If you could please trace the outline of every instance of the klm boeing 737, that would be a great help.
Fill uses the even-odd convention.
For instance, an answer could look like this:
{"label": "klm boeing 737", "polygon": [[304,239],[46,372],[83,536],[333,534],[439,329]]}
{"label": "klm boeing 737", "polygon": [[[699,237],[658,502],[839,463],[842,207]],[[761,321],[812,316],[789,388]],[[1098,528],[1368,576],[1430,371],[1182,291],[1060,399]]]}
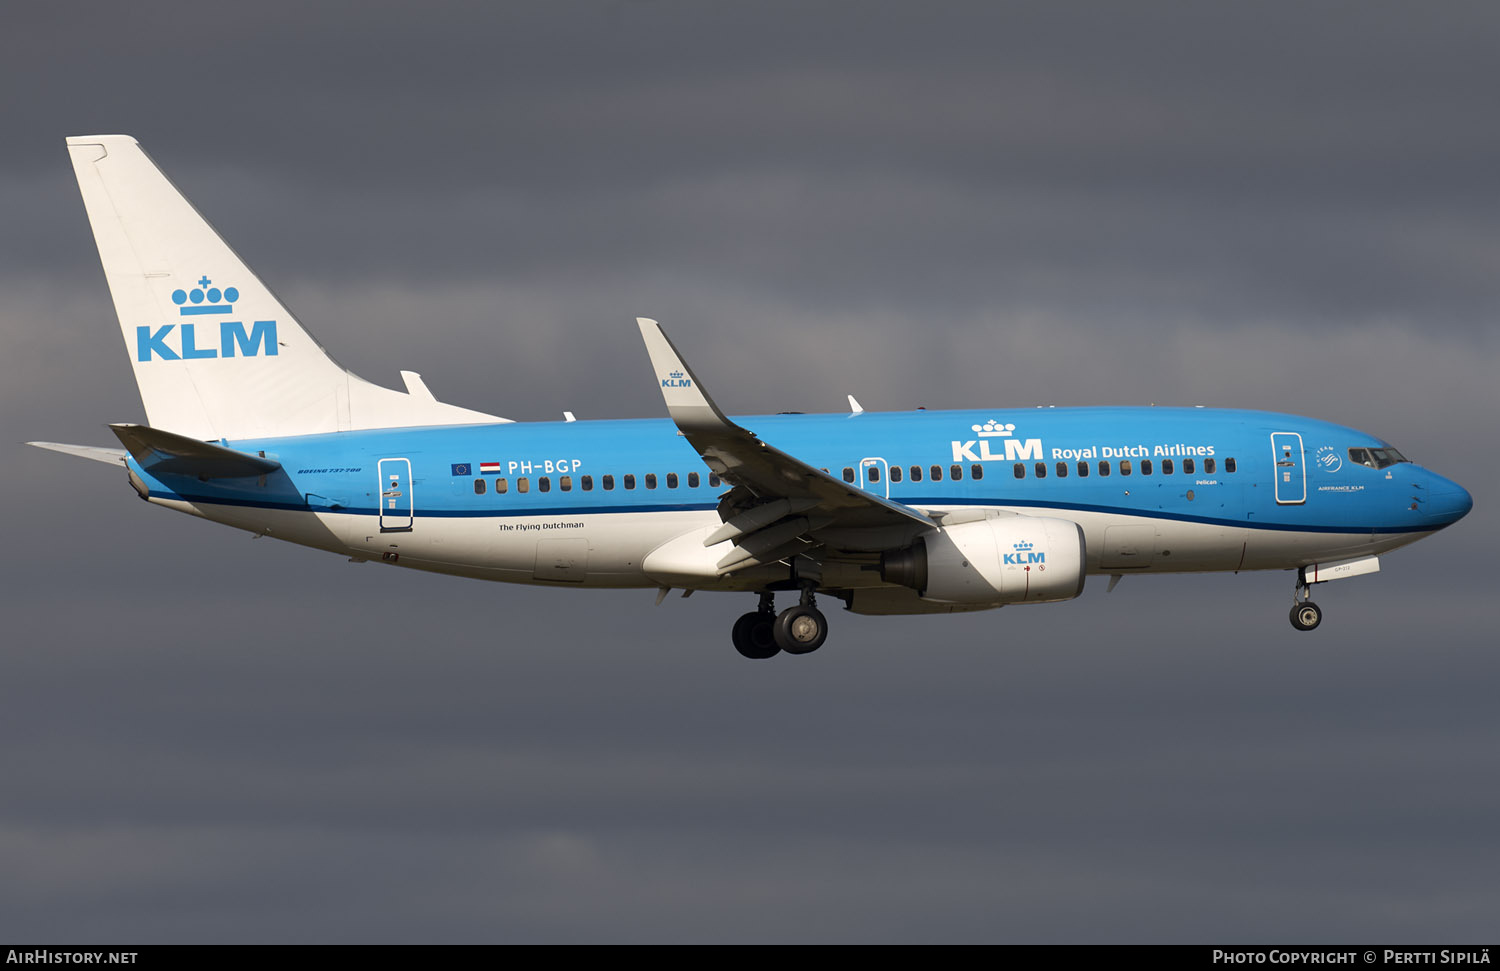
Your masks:
{"label": "klm boeing 737", "polygon": [[[36,442],[31,444],[124,467],[135,492],[149,502],[244,530],[373,562],[488,580],[566,587],[646,588],[727,591],[755,595],[758,605],[734,622],[731,641],[746,658],[812,652],[828,634],[819,594],[863,615],[944,613],[1069,600],[1081,595],[1086,577],[1211,571],[1296,570],[1290,622],[1301,631],[1320,625],[1312,585],[1378,571],[1380,556],[1457,522],[1473,506],[1468,492],[1367,433],[1312,419],[1265,412],[1187,408],[980,409],[971,411],[867,413],[852,399],[849,414],[726,417],[655,320],[637,320],[670,419],[519,423],[437,401],[415,373],[403,372],[404,392],[373,385],[339,366],[173,186],[131,137],[70,137],[68,147],[149,423],[110,425],[123,449]],[[797,601],[777,613],[778,592]]]}

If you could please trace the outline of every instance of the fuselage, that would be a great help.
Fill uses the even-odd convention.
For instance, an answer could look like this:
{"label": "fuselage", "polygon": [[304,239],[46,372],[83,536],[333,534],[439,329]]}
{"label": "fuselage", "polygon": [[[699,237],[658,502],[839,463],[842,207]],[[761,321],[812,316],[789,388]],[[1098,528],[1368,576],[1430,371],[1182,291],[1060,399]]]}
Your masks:
{"label": "fuselage", "polygon": [[[1106,574],[1278,569],[1376,554],[1410,543],[1463,517],[1473,502],[1459,485],[1400,456],[1385,441],[1354,429],[1303,417],[1255,411],[1155,407],[1046,409],[754,416],[735,419],[770,444],[869,492],[938,516],[975,508],[1074,520],[1085,531],[1087,572]],[[611,420],[429,427],[360,431],[222,443],[281,462],[282,471],[263,478],[203,480],[172,476],[152,477],[132,459],[130,468],[148,498],[222,523],[353,556],[448,573],[512,582],[625,587],[684,583],[651,570],[651,553],[677,536],[720,524],[718,497],[727,490],[669,420]],[[823,584],[834,589],[882,585],[872,570],[832,564]],[[764,569],[694,583],[709,589],[755,589],[765,584]]]}

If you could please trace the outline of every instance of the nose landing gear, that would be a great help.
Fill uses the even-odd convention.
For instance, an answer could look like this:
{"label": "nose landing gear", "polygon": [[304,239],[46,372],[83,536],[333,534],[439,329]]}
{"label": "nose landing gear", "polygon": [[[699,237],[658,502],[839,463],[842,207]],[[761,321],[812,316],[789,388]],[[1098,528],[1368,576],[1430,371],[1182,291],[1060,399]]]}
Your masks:
{"label": "nose landing gear", "polygon": [[1321,608],[1310,600],[1310,585],[1307,581],[1305,569],[1299,569],[1298,578],[1294,592],[1294,602],[1289,615],[1292,626],[1299,631],[1311,631],[1321,624]]}

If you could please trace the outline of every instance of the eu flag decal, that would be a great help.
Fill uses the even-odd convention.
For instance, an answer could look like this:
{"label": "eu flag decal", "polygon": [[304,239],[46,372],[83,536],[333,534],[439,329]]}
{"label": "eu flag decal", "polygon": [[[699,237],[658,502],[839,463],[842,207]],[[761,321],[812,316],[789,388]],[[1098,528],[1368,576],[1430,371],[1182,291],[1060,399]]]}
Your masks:
{"label": "eu flag decal", "polygon": [[470,463],[456,463],[451,466],[451,473],[453,477],[466,476],[472,476],[473,474]]}

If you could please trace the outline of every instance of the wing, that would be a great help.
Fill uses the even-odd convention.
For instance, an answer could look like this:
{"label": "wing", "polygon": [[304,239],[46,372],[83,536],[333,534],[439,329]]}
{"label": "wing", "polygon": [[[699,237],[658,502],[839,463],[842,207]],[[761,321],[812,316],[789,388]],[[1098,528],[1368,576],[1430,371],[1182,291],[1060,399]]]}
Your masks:
{"label": "wing", "polygon": [[780,559],[814,545],[876,550],[901,545],[937,524],[915,509],[862,490],[800,460],[759,439],[756,434],[732,422],[719,409],[654,319],[636,318],[671,418],[708,467],[735,488],[719,506],[725,525],[706,537],[704,547],[734,539],[735,548],[717,563],[721,573]]}

